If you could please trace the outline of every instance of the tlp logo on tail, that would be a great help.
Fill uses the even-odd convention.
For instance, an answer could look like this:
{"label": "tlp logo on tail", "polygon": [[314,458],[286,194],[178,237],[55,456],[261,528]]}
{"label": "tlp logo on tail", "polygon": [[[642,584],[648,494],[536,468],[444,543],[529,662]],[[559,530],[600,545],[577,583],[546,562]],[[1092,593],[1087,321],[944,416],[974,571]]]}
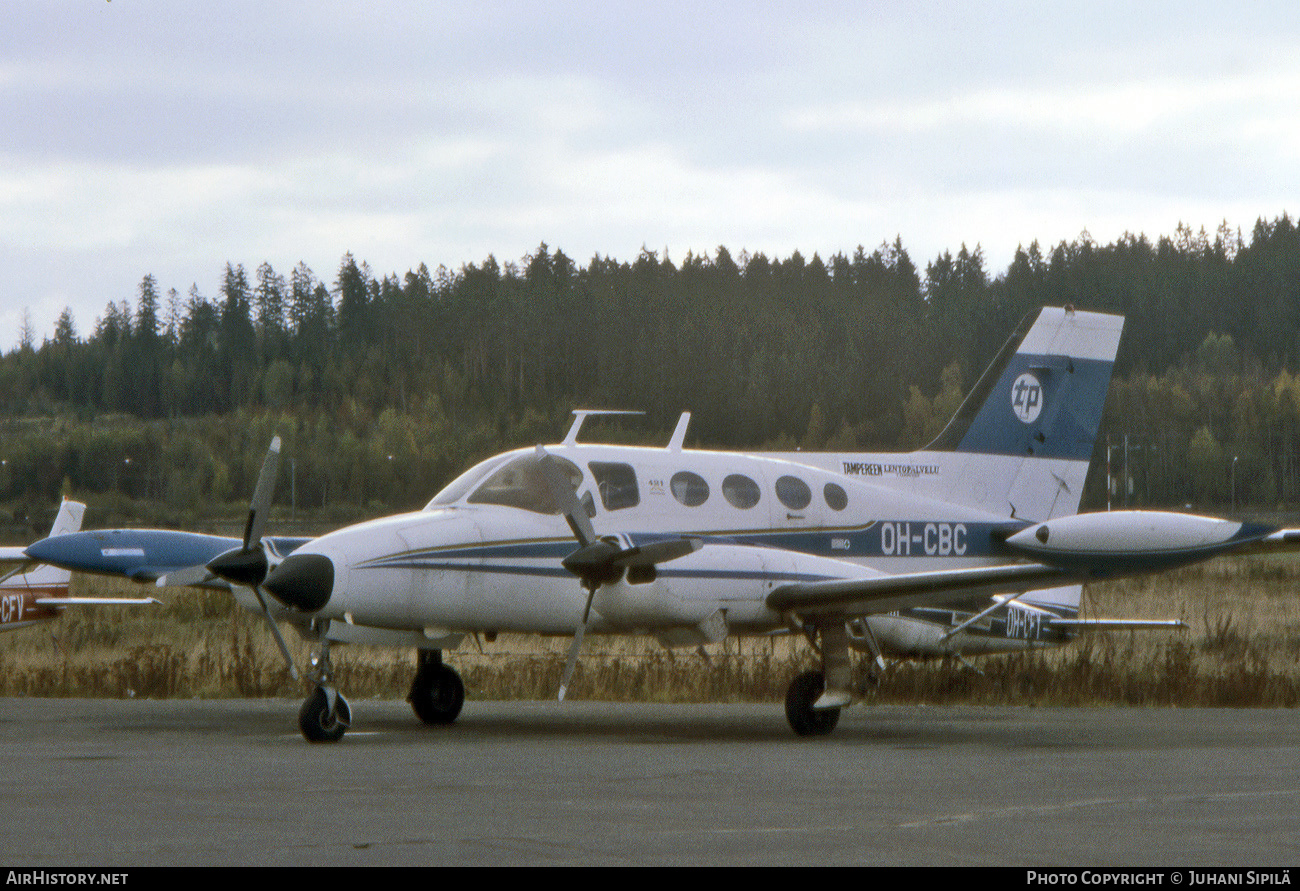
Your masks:
{"label": "tlp logo on tail", "polygon": [[1042,386],[1038,379],[1031,373],[1025,372],[1018,377],[1013,385],[1011,392],[1011,402],[1013,410],[1020,421],[1025,424],[1031,424],[1037,419],[1042,409]]}

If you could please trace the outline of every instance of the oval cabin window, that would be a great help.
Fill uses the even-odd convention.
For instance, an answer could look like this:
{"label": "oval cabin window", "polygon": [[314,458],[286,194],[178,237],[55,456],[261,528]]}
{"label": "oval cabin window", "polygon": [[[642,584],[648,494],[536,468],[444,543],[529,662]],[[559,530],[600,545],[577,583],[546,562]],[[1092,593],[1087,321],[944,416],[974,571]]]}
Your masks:
{"label": "oval cabin window", "polygon": [[808,485],[802,480],[793,476],[786,475],[779,478],[776,483],[776,494],[781,503],[790,510],[803,510],[809,505],[812,499],[812,494]]}
{"label": "oval cabin window", "polygon": [[761,495],[759,487],[751,478],[738,474],[733,474],[726,477],[723,482],[722,489],[725,499],[733,506],[740,509],[748,509],[753,507],[759,502]]}
{"label": "oval cabin window", "polygon": [[708,484],[703,478],[693,472],[682,471],[675,474],[670,481],[670,488],[674,497],[682,504],[689,507],[696,507],[705,503],[709,497],[710,491]]}

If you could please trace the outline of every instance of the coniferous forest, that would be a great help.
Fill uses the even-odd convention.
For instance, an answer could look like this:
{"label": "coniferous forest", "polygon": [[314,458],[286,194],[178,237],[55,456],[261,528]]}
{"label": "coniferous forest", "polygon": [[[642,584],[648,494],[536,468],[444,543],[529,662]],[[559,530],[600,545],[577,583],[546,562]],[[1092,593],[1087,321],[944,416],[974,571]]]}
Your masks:
{"label": "coniferous forest", "polygon": [[1115,503],[1260,513],[1287,510],[1300,501],[1300,228],[1285,214],[1243,233],[1224,224],[1213,234],[1181,227],[1171,236],[1128,235],[1103,246],[1084,233],[1073,242],[1021,248],[1005,270],[989,270],[979,247],[917,262],[899,240],[848,255],[771,257],[726,249],[674,259],[647,249],[631,260],[596,256],[583,264],[544,244],[524,258],[380,276],[349,254],[329,273],[227,263],[218,295],[183,292],[144,273],[136,292],[111,302],[87,328],[66,311],[51,334],[24,330],[22,344],[0,358],[0,501],[18,517],[48,517],[61,494],[89,501],[103,521],[194,522],[247,502],[268,441],[277,432],[286,440],[277,503],[326,521],[420,506],[455,473],[498,450],[559,439],[574,407],[640,409],[646,417],[617,431],[628,441],[665,442],[681,410],[693,411],[690,445],[721,448],[912,449],[928,443],[1023,316],[1047,304],[1123,313],[1127,322],[1086,505],[1105,506],[1108,448]]}

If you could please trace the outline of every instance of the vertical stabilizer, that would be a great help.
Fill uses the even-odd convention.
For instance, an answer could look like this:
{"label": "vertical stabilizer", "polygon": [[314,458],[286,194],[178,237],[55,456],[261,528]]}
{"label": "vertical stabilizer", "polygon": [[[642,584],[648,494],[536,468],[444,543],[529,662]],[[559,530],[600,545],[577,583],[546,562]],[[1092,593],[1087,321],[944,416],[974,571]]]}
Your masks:
{"label": "vertical stabilizer", "polygon": [[1076,514],[1096,444],[1124,320],[1121,316],[1047,307],[1022,325],[983,374],[943,433],[925,451],[951,472],[944,497],[1024,520],[1038,521]]}
{"label": "vertical stabilizer", "polygon": [[[66,569],[42,563],[21,577],[20,584],[27,588],[44,590],[50,593],[59,592],[59,596],[66,596],[71,580],[71,572]],[[64,535],[80,531],[86,508],[85,504],[64,499],[50,531],[50,537]]]}
{"label": "vertical stabilizer", "polygon": [[[71,574],[70,570],[47,564],[34,565],[21,547],[0,549],[0,561],[13,567],[8,574],[0,575],[0,630],[7,631],[28,626],[34,623],[54,618],[58,612],[49,604],[68,602]],[[51,536],[68,534],[80,530],[86,505],[64,500],[51,530]]]}
{"label": "vertical stabilizer", "polygon": [[51,537],[80,531],[86,508],[86,504],[65,500],[62,503],[50,533]]}
{"label": "vertical stabilizer", "polygon": [[839,471],[877,486],[938,499],[1021,520],[1040,521],[1076,513],[1097,440],[1124,320],[1121,316],[1077,311],[1070,307],[1048,307],[1025,319],[977,382],[943,432],[927,448],[907,453],[782,453],[778,457]]}
{"label": "vertical stabilizer", "polygon": [[949,451],[1089,462],[1093,453],[1123,324],[1123,317],[1051,307],[1043,309],[1029,327],[1022,326],[977,383],[946,429],[927,451]]}

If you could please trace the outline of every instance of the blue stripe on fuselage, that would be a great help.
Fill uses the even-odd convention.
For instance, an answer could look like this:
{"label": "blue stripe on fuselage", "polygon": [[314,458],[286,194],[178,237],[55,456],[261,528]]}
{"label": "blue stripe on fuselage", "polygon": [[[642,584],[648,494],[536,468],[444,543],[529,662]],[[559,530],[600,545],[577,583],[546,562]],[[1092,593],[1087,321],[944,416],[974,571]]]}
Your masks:
{"label": "blue stripe on fuselage", "polygon": [[[635,545],[687,537],[701,539],[704,543],[769,548],[814,556],[850,560],[890,557],[941,558],[973,558],[1007,555],[1002,543],[1008,534],[1024,528],[1024,523],[927,522],[911,520],[875,522],[861,527],[778,531],[731,532],[723,535],[699,533],[673,534],[634,534],[626,537]],[[518,561],[560,561],[576,549],[576,541],[566,538],[491,543],[410,550],[375,558],[356,565],[357,569],[399,568],[433,570],[469,569],[502,573],[559,576],[570,574],[562,568],[531,566]],[[674,570],[666,563],[657,570],[661,576],[690,577],[696,570]],[[786,578],[761,572],[762,577],[788,581],[810,581],[811,577]],[[738,573],[735,578],[748,578],[752,574]]]}
{"label": "blue stripe on fuselage", "polygon": [[1008,552],[1002,543],[1008,535],[1023,529],[1027,524],[1013,521],[992,523],[912,520],[898,521],[884,520],[862,527],[743,533],[729,536],[727,540],[733,543],[782,549],[810,555],[852,560],[881,557],[980,557],[1005,556]]}
{"label": "blue stripe on fuselage", "polygon": [[[361,568],[404,568],[428,571],[472,571],[476,573],[549,578],[575,578],[573,574],[562,567],[493,563],[459,563],[411,560],[410,561],[386,563],[381,566],[370,566]],[[708,579],[738,581],[766,581],[786,583],[824,581],[833,580],[834,577],[817,574],[773,571],[757,571],[714,569],[687,570],[658,567],[656,571],[657,577],[689,579]]]}

